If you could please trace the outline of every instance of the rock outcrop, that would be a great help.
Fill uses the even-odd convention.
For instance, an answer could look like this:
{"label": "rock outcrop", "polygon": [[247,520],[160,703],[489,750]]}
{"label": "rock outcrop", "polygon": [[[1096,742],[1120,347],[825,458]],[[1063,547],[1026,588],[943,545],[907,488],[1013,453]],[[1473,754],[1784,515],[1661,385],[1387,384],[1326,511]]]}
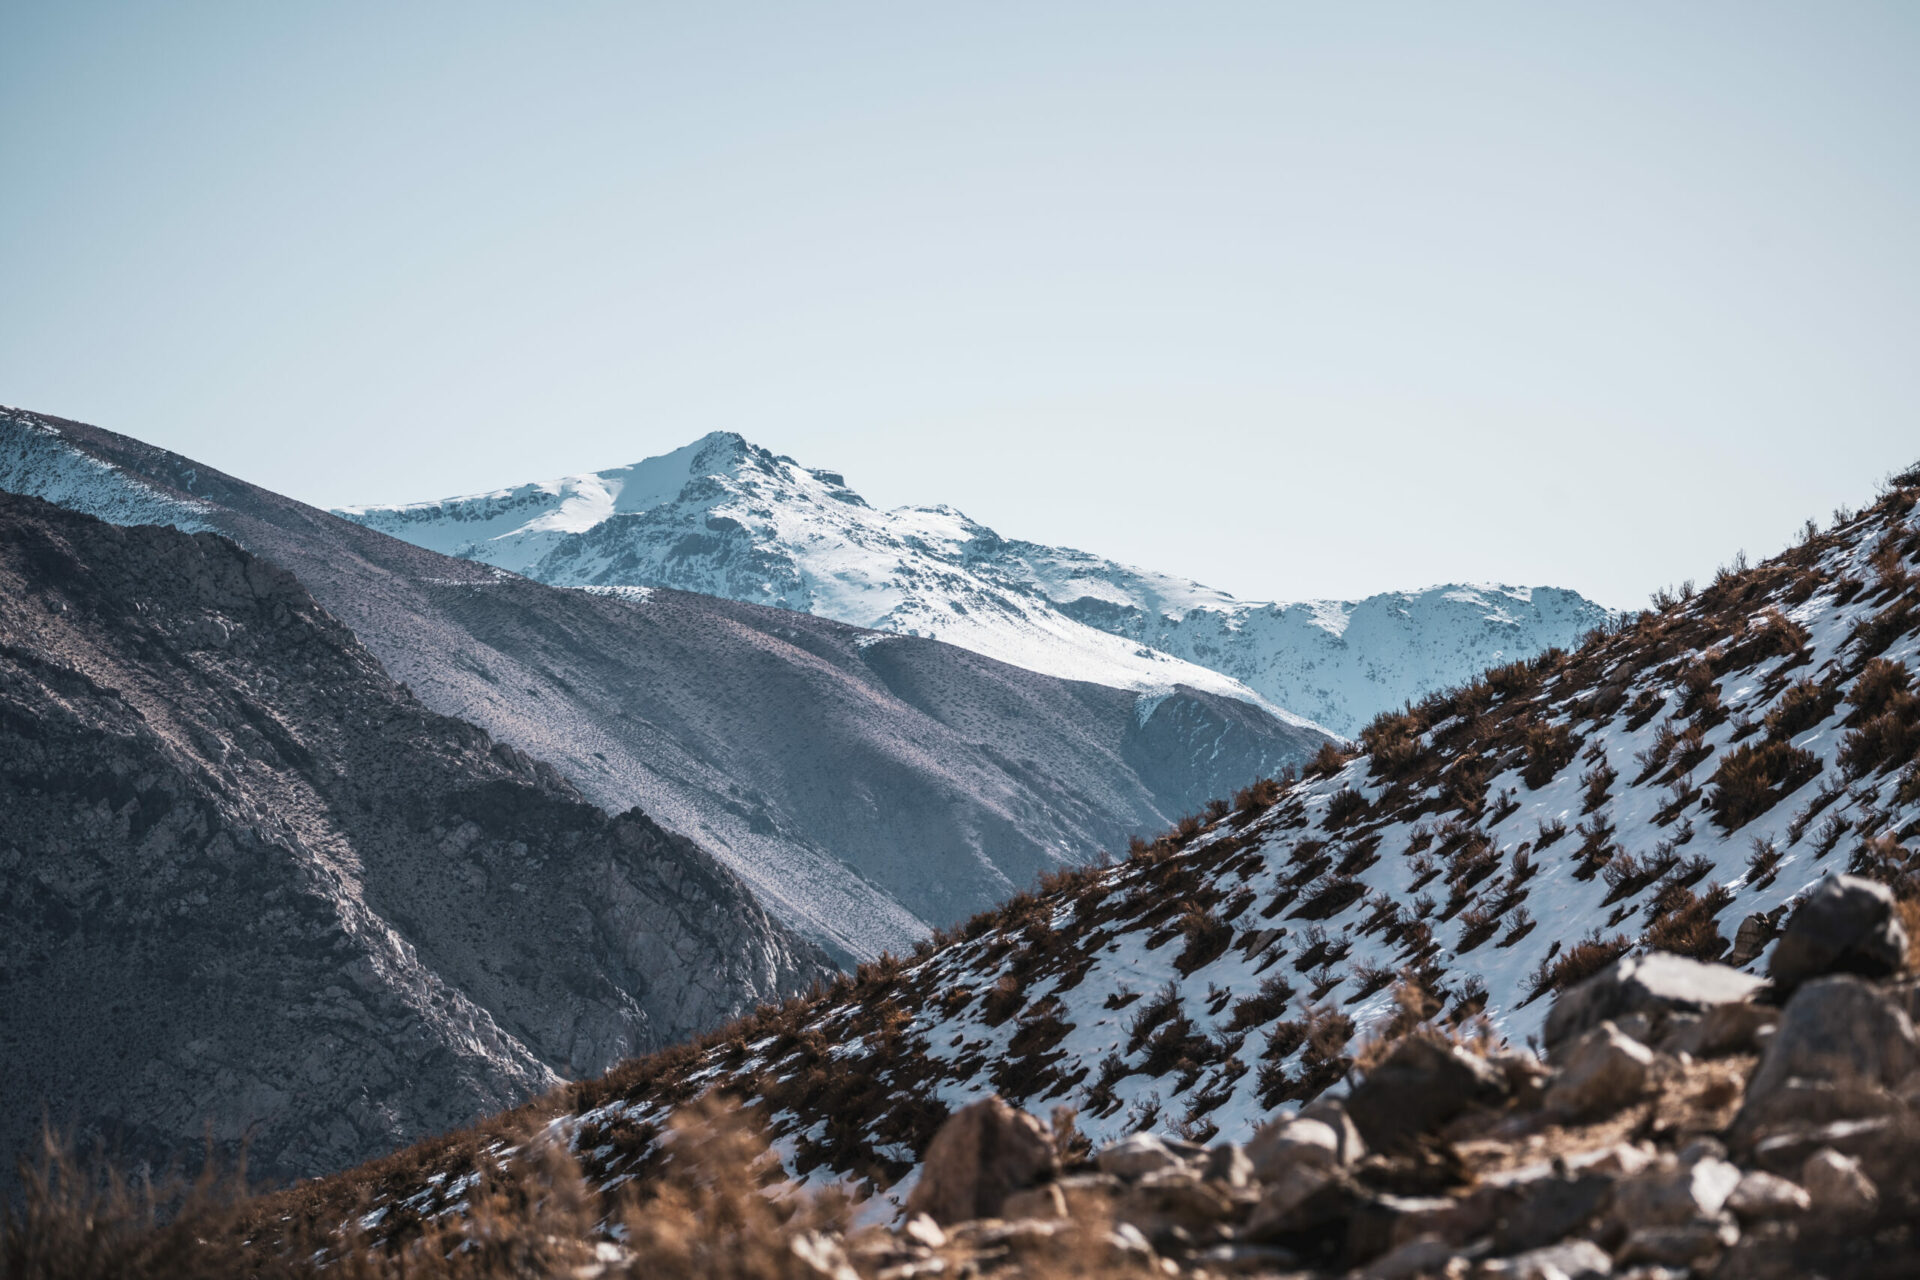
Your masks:
{"label": "rock outcrop", "polygon": [[635,811],[609,818],[550,767],[422,705],[287,573],[215,534],[112,525],[31,499],[0,493],[0,1142],[12,1160],[45,1116],[89,1149],[97,1141],[128,1161],[192,1158],[207,1126],[225,1157],[247,1143],[253,1176],[277,1179],[321,1173],[514,1104],[568,1076],[586,1076],[802,989],[826,970],[824,957],[771,921],[736,879],[699,848]]}

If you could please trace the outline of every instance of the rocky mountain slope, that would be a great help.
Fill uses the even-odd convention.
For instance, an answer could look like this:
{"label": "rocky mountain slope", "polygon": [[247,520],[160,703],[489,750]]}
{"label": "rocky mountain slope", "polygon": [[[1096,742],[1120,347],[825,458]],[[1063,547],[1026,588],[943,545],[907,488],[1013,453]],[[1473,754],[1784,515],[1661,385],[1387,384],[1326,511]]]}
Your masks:
{"label": "rocky mountain slope", "polygon": [[931,640],[869,632],[817,617],[670,590],[595,594],[549,587],[480,563],[443,556],[305,506],[165,451],[85,425],[9,409],[0,413],[0,489],[38,494],[109,519],[151,520],[219,532],[289,570],[430,708],[467,720],[562,771],[593,802],[615,812],[636,806],[720,856],[781,920],[845,958],[907,948],[928,932],[1030,885],[1038,873],[1085,860],[1261,774],[1310,756],[1326,735],[1278,719],[1243,700],[1180,685],[1153,695],[1044,676]]}
{"label": "rocky mountain slope", "polygon": [[1778,961],[1771,945],[1788,907],[1830,872],[1847,871],[1891,884],[1905,902],[1920,897],[1911,840],[1920,832],[1919,588],[1920,468],[1897,479],[1876,503],[1760,566],[1732,565],[1700,593],[1668,599],[1579,647],[1508,665],[1368,726],[1354,756],[1329,746],[1300,777],[1265,781],[1179,825],[1117,866],[1065,873],[906,956],[865,965],[817,1002],[796,1002],[560,1095],[554,1102],[594,1178],[616,1178],[647,1169],[674,1109],[708,1088],[735,1090],[766,1118],[789,1175],[816,1182],[850,1176],[898,1198],[944,1116],[992,1092],[1035,1110],[1069,1104],[1096,1145],[1151,1127],[1199,1140],[1244,1139],[1277,1108],[1344,1088],[1369,1036],[1409,1022],[1483,1028],[1516,1044],[1554,1042],[1549,997],[1627,954],[1650,948],[1752,971]]}
{"label": "rocky mountain slope", "polygon": [[338,514],[443,553],[504,567],[556,585],[613,588],[667,586],[806,612],[880,630],[930,636],[1034,670],[1151,692],[1177,684],[1261,700],[1349,736],[1374,715],[1499,663],[1575,642],[1611,614],[1570,590],[1447,586],[1347,602],[1249,603],[1189,580],[1132,568],[1079,551],[1011,540],[945,506],[875,511],[834,472],[807,469],[731,433],[714,433],[676,451],[626,467],[440,502],[345,508]]}
{"label": "rocky mountain slope", "polygon": [[24,1152],[43,1117],[132,1158],[191,1154],[206,1123],[228,1156],[249,1134],[252,1167],[273,1179],[315,1174],[457,1124],[801,990],[828,970],[823,956],[770,920],[739,881],[700,849],[634,810],[610,819],[549,767],[417,702],[289,574],[213,534],[112,525],[29,498],[0,493],[0,1081],[0,1147]]}

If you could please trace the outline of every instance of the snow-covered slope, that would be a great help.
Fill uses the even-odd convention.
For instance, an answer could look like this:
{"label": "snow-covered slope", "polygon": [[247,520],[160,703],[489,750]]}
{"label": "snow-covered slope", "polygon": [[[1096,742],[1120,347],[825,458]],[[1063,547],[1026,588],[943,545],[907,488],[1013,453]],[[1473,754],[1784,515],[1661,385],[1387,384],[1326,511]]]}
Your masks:
{"label": "snow-covered slope", "polygon": [[907,961],[869,964],[822,999],[760,1014],[697,1046],[626,1066],[570,1098],[565,1116],[606,1177],[643,1168],[664,1115],[706,1087],[738,1089],[764,1108],[792,1174],[900,1185],[944,1115],[991,1090],[1035,1112],[1070,1103],[1096,1143],[1154,1125],[1243,1139],[1261,1116],[1341,1082],[1355,1046],[1396,1012],[1395,975],[1414,974],[1433,996],[1427,1016],[1456,1021],[1480,1012],[1516,1042],[1536,1032],[1551,992],[1635,947],[1659,948],[1759,969],[1787,903],[1826,874],[1843,869],[1920,890],[1920,693],[1913,668],[1920,659],[1920,467],[1870,509],[1763,565],[1726,571],[1707,590],[1632,618],[1573,651],[1513,664],[1367,727],[1362,755],[1328,749],[1303,778],[1251,791],[1110,867],[1072,873],[969,922]]}
{"label": "snow-covered slope", "polygon": [[508,568],[551,584],[570,586],[667,586],[792,609],[876,629],[933,637],[1028,669],[1130,689],[1161,690],[1179,684],[1263,702],[1349,735],[1376,712],[1459,680],[1492,663],[1571,644],[1610,615],[1569,590],[1450,586],[1350,601],[1281,605],[1243,602],[1195,582],[1131,568],[1079,551],[1005,539],[948,506],[871,509],[837,472],[810,470],[730,433],[714,433],[672,453],[623,468],[440,502],[345,508],[338,514],[435,550]]}

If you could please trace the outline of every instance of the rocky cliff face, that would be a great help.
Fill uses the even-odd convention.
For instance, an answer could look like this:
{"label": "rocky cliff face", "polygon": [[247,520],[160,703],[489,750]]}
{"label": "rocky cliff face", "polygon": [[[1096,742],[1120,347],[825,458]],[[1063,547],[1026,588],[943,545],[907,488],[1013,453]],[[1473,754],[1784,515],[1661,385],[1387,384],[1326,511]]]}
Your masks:
{"label": "rocky cliff face", "polygon": [[930,639],[865,631],[825,618],[671,590],[568,591],[413,545],[268,492],[177,455],[85,425],[0,409],[0,489],[35,493],[112,520],[152,520],[217,531],[288,569],[430,708],[472,722],[561,770],[593,802],[613,812],[636,806],[719,856],[781,920],[846,959],[909,948],[927,933],[1030,885],[1038,874],[1124,847],[1131,834],[1159,829],[1203,800],[1312,755],[1327,735],[1267,714],[1243,701],[1176,684],[1153,694],[1039,674]]}
{"label": "rocky cliff face", "polygon": [[0,494],[0,1010],[0,1147],[21,1151],[42,1117],[138,1160],[195,1151],[206,1127],[229,1155],[249,1136],[254,1174],[278,1179],[320,1172],[452,1126],[801,989],[825,971],[823,956],[772,922],[733,875],[637,810],[608,818],[549,767],[419,703],[291,575],[214,534],[111,525],[20,496]]}

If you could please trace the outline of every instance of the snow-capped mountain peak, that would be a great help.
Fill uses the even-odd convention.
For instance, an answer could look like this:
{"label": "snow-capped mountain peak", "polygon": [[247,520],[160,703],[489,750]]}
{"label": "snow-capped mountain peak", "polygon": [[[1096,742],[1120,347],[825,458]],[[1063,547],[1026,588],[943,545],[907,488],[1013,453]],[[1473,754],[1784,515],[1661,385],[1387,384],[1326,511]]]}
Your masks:
{"label": "snow-capped mountain peak", "polygon": [[945,504],[876,510],[837,471],[810,469],[732,433],[719,432],[630,466],[437,502],[340,509],[343,516],[438,551],[498,565],[552,584],[579,587],[672,587],[801,611],[876,629],[932,637],[1041,672],[1154,694],[1180,684],[1237,697],[1349,735],[1374,714],[1495,663],[1572,643],[1611,615],[1573,592],[1546,588],[1447,585],[1349,602],[1319,601],[1288,605],[1243,601],[1192,580],[1117,563],[1083,551],[1009,539]]}

